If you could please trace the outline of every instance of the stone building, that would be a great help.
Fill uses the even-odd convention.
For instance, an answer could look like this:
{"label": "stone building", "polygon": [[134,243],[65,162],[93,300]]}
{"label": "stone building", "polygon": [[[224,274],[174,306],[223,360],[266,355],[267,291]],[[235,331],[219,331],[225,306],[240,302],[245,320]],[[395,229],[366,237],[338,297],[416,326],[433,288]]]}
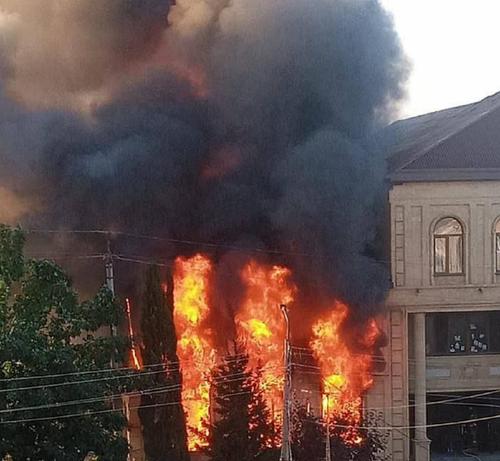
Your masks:
{"label": "stone building", "polygon": [[[460,459],[469,453],[480,453],[480,459],[500,459],[500,419],[490,418],[500,414],[500,93],[482,101],[397,122],[387,128],[390,190],[391,270],[393,287],[388,297],[385,324],[388,340],[384,353],[387,364],[385,371],[377,376],[375,386],[367,397],[367,407],[381,409],[386,426],[399,426],[403,429],[390,430],[388,449],[394,461]],[[441,425],[449,421],[463,421],[484,419],[474,423]]]}

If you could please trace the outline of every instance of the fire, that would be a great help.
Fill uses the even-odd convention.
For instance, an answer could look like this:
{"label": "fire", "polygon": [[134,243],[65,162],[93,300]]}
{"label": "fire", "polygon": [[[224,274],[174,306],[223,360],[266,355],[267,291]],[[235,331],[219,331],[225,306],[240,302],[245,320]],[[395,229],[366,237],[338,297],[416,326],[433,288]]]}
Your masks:
{"label": "fire", "polygon": [[194,450],[205,443],[198,435],[204,431],[203,421],[209,419],[210,409],[210,393],[209,374],[211,369],[215,364],[216,357],[215,350],[211,344],[210,333],[205,324],[210,311],[208,298],[210,279],[212,272],[212,265],[209,259],[199,254],[190,258],[177,258],[175,262],[174,275],[174,319],[176,330],[179,334],[178,341],[178,354],[182,371],[183,385],[182,395],[183,405],[187,415],[188,437],[189,450]]}
{"label": "fire", "polygon": [[126,306],[126,310],[128,325],[128,330],[129,338],[131,342],[131,361],[136,369],[139,370],[141,369],[141,364],[139,359],[139,355],[135,341],[133,326],[131,316],[131,307],[130,298],[125,298]]}
{"label": "fire", "polygon": [[319,365],[323,381],[323,410],[327,419],[332,415],[343,424],[347,424],[353,427],[344,431],[342,437],[347,444],[360,444],[362,439],[357,428],[362,423],[362,401],[363,395],[373,384],[372,370],[374,347],[380,335],[380,331],[374,319],[368,322],[362,343],[364,351],[359,354],[350,350],[341,334],[341,328],[348,317],[349,311],[347,306],[340,302],[336,302],[333,310],[326,316],[315,323],[313,327],[313,336],[310,346]]}
{"label": "fire", "polygon": [[283,403],[282,397],[284,378],[283,356],[286,327],[279,306],[291,303],[294,299],[296,288],[290,280],[291,272],[286,268],[278,266],[266,266],[251,260],[243,269],[241,276],[246,288],[246,292],[238,313],[236,317],[236,323],[239,338],[245,343],[249,357],[249,367],[254,368],[262,368],[262,383],[265,399],[274,422],[281,420],[277,415],[281,411]]}
{"label": "fire", "polygon": [[[211,332],[207,324],[210,313],[210,300],[214,268],[208,257],[199,254],[189,258],[176,258],[174,272],[174,318],[178,339],[178,354],[181,365],[183,381],[182,400],[187,417],[189,449],[195,450],[205,444],[203,433],[207,430],[203,422],[210,419],[210,371],[217,365],[217,352],[213,345]],[[271,414],[270,424],[274,424],[279,428],[282,418],[284,374],[283,358],[286,327],[280,308],[282,304],[290,305],[296,300],[298,289],[292,281],[292,272],[286,267],[268,265],[251,260],[243,267],[240,276],[245,289],[235,319],[237,336],[244,344],[249,357],[249,368],[261,370],[263,394]],[[364,441],[358,428],[362,422],[362,407],[363,395],[373,384],[372,370],[375,348],[381,333],[374,319],[360,327],[362,331],[355,348],[350,346],[343,334],[343,328],[349,316],[349,307],[337,301],[328,313],[314,323],[309,346],[319,367],[322,385],[324,417],[351,426],[340,435],[348,446],[359,444]]]}

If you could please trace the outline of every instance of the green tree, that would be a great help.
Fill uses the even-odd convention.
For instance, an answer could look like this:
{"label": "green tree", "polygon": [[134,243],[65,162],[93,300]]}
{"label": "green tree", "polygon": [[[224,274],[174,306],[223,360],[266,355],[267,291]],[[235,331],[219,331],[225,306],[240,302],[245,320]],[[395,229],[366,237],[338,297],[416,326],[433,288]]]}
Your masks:
{"label": "green tree", "polygon": [[292,419],[292,449],[294,461],[322,461],[325,459],[326,447],[326,433],[322,419],[307,411],[305,406],[296,403],[295,406]]}
{"label": "green tree", "polygon": [[[332,415],[330,419],[330,447],[332,460],[339,461],[379,461],[391,459],[385,452],[385,448],[387,441],[387,433],[376,429],[376,425],[384,425],[380,415],[370,414],[365,415],[363,424],[374,428],[373,430],[361,429],[356,433],[361,437],[361,442],[351,443],[345,441],[350,438],[345,436],[348,434],[349,419],[347,415],[340,414]],[[292,448],[295,461],[321,461],[325,459],[326,449],[326,429],[325,422],[320,418],[309,412],[300,404],[296,404],[292,427]]]}
{"label": "green tree", "polygon": [[[110,395],[119,393],[128,385],[127,380],[97,370],[109,368],[111,356],[118,361],[126,346],[118,339],[95,334],[105,326],[120,324],[123,312],[107,289],[102,289],[93,300],[80,303],[69,279],[57,265],[49,261],[25,260],[23,256],[24,237],[21,230],[0,226],[0,410],[0,457],[10,454],[14,459],[81,461],[89,451],[94,451],[100,458],[113,461],[126,460],[128,448],[126,440],[122,437],[125,420],[120,411],[111,411]],[[29,378],[47,374],[46,378]]]}
{"label": "green tree", "polygon": [[212,410],[211,421],[205,423],[209,434],[205,436],[207,444],[206,453],[212,461],[243,461],[271,459],[269,455],[276,452],[270,446],[277,443],[277,435],[273,426],[270,422],[270,414],[264,399],[260,380],[261,376],[259,371],[251,371],[248,366],[248,356],[242,352],[242,347],[237,347],[237,353],[224,359],[221,365],[212,372]]}
{"label": "green tree", "polygon": [[[145,394],[141,398],[143,407],[139,411],[142,424],[145,450],[148,461],[189,461],[189,454],[187,448],[186,419],[181,403],[181,376],[178,357],[176,351],[177,340],[173,317],[173,281],[169,271],[165,288],[161,286],[160,274],[157,266],[153,266],[146,271],[142,308],[142,318],[141,327],[143,334],[143,344],[142,357],[146,370],[152,370],[165,368],[165,373],[150,374],[149,384],[151,389],[161,389],[153,393]],[[162,387],[167,390],[161,392]]]}
{"label": "green tree", "polygon": [[[330,433],[330,441],[331,445],[332,459],[343,461],[376,461],[389,460],[390,456],[385,453],[385,449],[387,442],[387,431],[376,430],[376,426],[386,426],[383,419],[383,415],[370,412],[364,416],[363,423],[363,428],[358,430],[358,434],[361,438],[361,442],[352,444],[345,442],[345,435],[347,431],[345,427],[349,425],[349,419],[347,415],[343,414],[339,414],[331,418]],[[367,427],[374,427],[368,431]]]}

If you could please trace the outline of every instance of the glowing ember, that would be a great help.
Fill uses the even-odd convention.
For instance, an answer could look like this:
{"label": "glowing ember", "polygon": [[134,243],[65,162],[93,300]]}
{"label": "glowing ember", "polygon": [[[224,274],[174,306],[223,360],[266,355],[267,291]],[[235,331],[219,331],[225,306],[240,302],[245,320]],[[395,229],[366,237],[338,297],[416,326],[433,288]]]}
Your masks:
{"label": "glowing ember", "polygon": [[196,433],[205,431],[202,421],[209,418],[210,392],[210,386],[208,378],[211,369],[215,364],[215,350],[212,348],[208,330],[204,324],[209,314],[208,292],[212,267],[210,260],[201,254],[190,258],[177,258],[175,262],[174,275],[174,319],[176,330],[178,334],[178,354],[182,371],[183,385],[182,395],[183,405],[187,415],[188,437],[189,450],[194,450],[204,443]]}
{"label": "glowing ember", "polygon": [[129,337],[131,344],[131,361],[136,369],[139,370],[141,369],[141,364],[139,358],[139,354],[136,343],[135,343],[133,327],[131,316],[131,306],[130,299],[126,297],[125,303],[126,301],[126,309],[128,325],[128,331]]}
{"label": "glowing ember", "polygon": [[373,319],[369,322],[364,335],[363,346],[364,351],[360,353],[350,351],[340,333],[341,328],[348,315],[348,307],[338,301],[331,312],[324,318],[317,321],[313,327],[313,338],[310,345],[318,362],[323,379],[323,408],[326,416],[331,416],[353,427],[344,431],[342,437],[347,444],[360,444],[362,439],[357,428],[362,423],[362,396],[373,384],[372,370],[374,347],[380,335],[380,331]]}
{"label": "glowing ember", "polygon": [[246,288],[244,299],[237,315],[236,321],[239,338],[245,343],[249,356],[249,367],[254,368],[265,366],[262,370],[262,380],[265,398],[269,409],[276,414],[272,415],[274,423],[279,422],[280,418],[277,414],[282,410],[282,397],[284,377],[283,359],[285,332],[285,324],[279,308],[280,304],[288,304],[293,301],[296,289],[290,280],[291,273],[288,269],[277,266],[268,267],[251,260],[243,270],[241,276]]}

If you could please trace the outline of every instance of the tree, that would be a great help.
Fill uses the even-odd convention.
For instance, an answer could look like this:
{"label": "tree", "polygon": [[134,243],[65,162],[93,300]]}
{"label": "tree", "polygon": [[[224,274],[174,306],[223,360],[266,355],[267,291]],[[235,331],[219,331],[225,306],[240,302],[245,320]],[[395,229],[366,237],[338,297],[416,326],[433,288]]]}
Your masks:
{"label": "tree", "polygon": [[[364,417],[364,427],[373,426],[374,430],[360,429],[356,432],[361,436],[362,441],[357,443],[350,443],[346,437],[347,431],[346,427],[350,424],[346,415],[338,414],[330,416],[330,439],[331,459],[337,461],[380,461],[389,459],[385,452],[387,434],[375,429],[382,416],[369,413]],[[325,422],[319,417],[307,412],[304,406],[297,404],[293,419],[292,442],[294,461],[319,461],[325,459],[326,447],[326,435]]]}
{"label": "tree", "polygon": [[294,461],[322,461],[325,459],[326,447],[326,433],[323,421],[312,413],[308,412],[305,406],[296,403],[292,419],[292,449]]}
{"label": "tree", "polygon": [[[126,378],[97,371],[109,368],[110,359],[119,360],[126,346],[119,338],[99,336],[95,333],[104,326],[118,325],[122,319],[123,311],[106,288],[101,289],[94,299],[80,303],[69,279],[57,265],[49,261],[25,260],[22,253],[24,240],[21,230],[0,226],[0,379],[0,408],[9,411],[0,413],[0,457],[10,454],[15,459],[39,459],[61,461],[81,461],[89,451],[94,451],[100,458],[113,461],[126,460],[128,449],[126,441],[122,436],[125,420],[120,411],[113,411],[109,396],[120,393],[128,384]],[[43,375],[47,378],[29,378]]]}
{"label": "tree", "polygon": [[[333,459],[341,461],[381,461],[391,459],[385,452],[385,448],[387,443],[387,433],[376,429],[377,425],[385,426],[383,418],[383,414],[376,414],[371,412],[366,414],[363,420],[363,428],[358,430],[358,433],[361,438],[361,443],[346,443],[343,436],[346,432],[345,426],[349,426],[349,419],[344,415],[340,414],[331,418],[330,435],[331,450]],[[366,427],[374,428],[369,430]]]}
{"label": "tree", "polygon": [[162,289],[159,271],[156,266],[152,266],[146,273],[142,307],[142,318],[143,346],[142,355],[144,364],[147,370],[152,371],[148,366],[152,366],[159,371],[158,364],[165,369],[165,373],[156,373],[149,376],[149,384],[153,389],[160,388],[166,388],[165,392],[157,392],[143,395],[141,404],[145,407],[138,409],[143,427],[143,432],[145,451],[148,461],[189,461],[189,455],[187,445],[186,423],[181,401],[181,386],[182,382],[178,357],[176,351],[177,340],[173,317],[173,282],[170,272],[166,289]]}
{"label": "tree", "polygon": [[211,421],[206,422],[209,436],[205,435],[207,446],[206,453],[212,461],[235,461],[266,460],[270,454],[276,452],[271,447],[276,444],[277,435],[273,426],[270,422],[270,413],[264,399],[260,379],[261,375],[259,371],[251,371],[248,367],[248,356],[244,354],[241,347],[237,347],[235,355],[226,357],[221,364],[212,372],[212,412]]}

